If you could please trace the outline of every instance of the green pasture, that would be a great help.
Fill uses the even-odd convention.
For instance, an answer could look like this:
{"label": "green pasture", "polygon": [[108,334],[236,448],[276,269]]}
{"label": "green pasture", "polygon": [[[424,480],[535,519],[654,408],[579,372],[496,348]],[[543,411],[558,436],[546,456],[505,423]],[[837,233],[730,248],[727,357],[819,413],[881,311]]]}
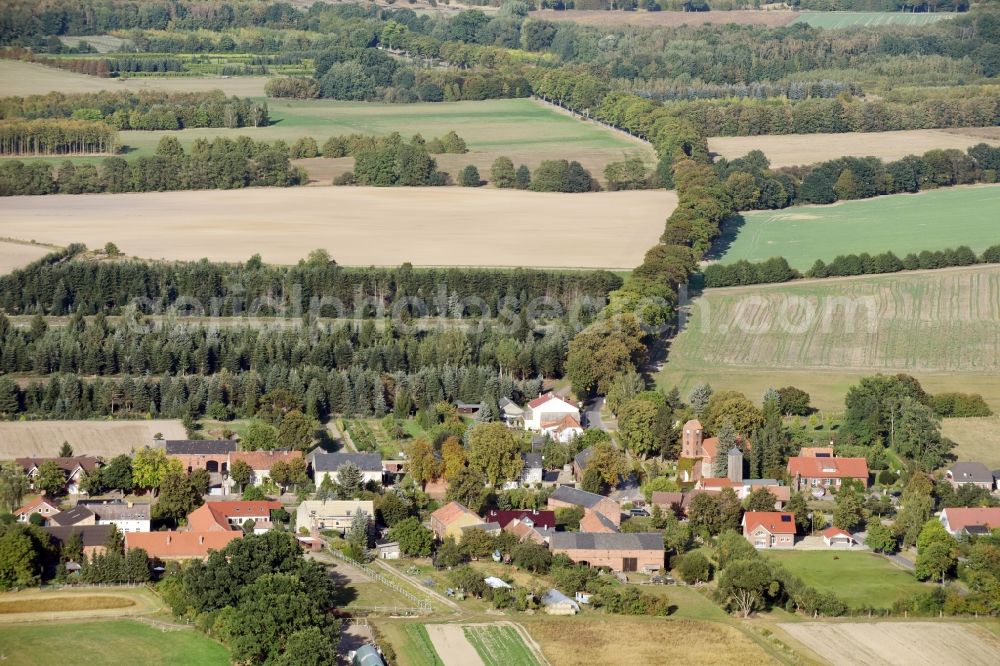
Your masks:
{"label": "green pasture", "polygon": [[39,666],[45,664],[100,664],[104,666],[130,666],[134,664],[153,666],[183,664],[187,666],[224,666],[229,664],[228,650],[195,630],[170,630],[166,631],[130,620],[102,622],[59,623],[49,622],[30,624],[0,625],[0,661],[6,666]]}
{"label": "green pasture", "polygon": [[798,206],[778,211],[758,211],[744,213],[726,223],[719,246],[726,249],[719,259],[724,264],[740,260],[761,261],[773,257],[785,257],[793,268],[805,271],[818,259],[829,261],[840,255],[892,251],[901,258],[911,252],[948,249],[967,244],[977,253],[1000,241],[1000,185],[984,185],[945,188],[913,194],[902,194],[817,206]]}
{"label": "green pasture", "polygon": [[521,637],[513,627],[494,625],[474,625],[464,627],[465,636],[474,647],[486,666],[538,666],[538,662],[529,650]]}
{"label": "green pasture", "polygon": [[917,581],[911,574],[881,556],[866,552],[832,551],[767,551],[766,556],[779,562],[804,582],[822,592],[832,592],[851,607],[887,608],[900,599],[928,591],[932,586]]}
{"label": "green pasture", "polygon": [[889,25],[922,26],[932,24],[940,20],[949,19],[959,15],[954,13],[870,12],[848,12],[833,11],[829,12],[801,12],[799,18],[795,22],[806,23],[815,28],[832,29],[854,27],[868,27]]}

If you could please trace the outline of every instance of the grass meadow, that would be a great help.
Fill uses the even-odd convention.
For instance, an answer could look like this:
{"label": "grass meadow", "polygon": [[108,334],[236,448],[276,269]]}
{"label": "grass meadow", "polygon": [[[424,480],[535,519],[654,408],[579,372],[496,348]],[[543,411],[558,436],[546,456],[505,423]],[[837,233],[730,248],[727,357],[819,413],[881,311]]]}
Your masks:
{"label": "grass meadow", "polygon": [[1000,223],[997,213],[1000,208],[1000,184],[938,189],[911,195],[903,194],[818,206],[798,206],[778,211],[760,211],[744,213],[724,228],[721,247],[727,248],[718,259],[725,264],[740,260],[759,261],[778,256],[785,257],[793,268],[807,271],[818,258],[828,262],[839,255],[865,252],[876,254],[891,250],[901,258],[908,253],[953,248],[964,244],[978,252],[1000,241]]}
{"label": "grass meadow", "polygon": [[865,552],[825,551],[791,551],[768,551],[764,555],[779,562],[809,585],[823,592],[832,592],[853,608],[869,607],[880,608],[890,607],[895,601],[930,589],[929,585],[917,581],[912,574],[901,569],[883,557]]}
{"label": "grass meadow", "polygon": [[123,621],[58,623],[47,622],[28,625],[0,625],[0,661],[6,666],[38,666],[44,664],[100,664],[104,666],[129,666],[135,664],[150,666],[172,666],[179,663],[188,666],[224,666],[229,664],[228,650],[195,630],[164,631],[137,622]]}
{"label": "grass meadow", "polygon": [[684,395],[695,383],[707,381],[717,390],[740,390],[756,401],[768,387],[797,386],[811,393],[813,405],[825,411],[843,409],[843,395],[860,377],[877,373],[907,372],[917,377],[930,392],[951,391],[980,392],[994,409],[1000,410],[1000,294],[1000,265],[971,267],[841,279],[811,280],[779,285],[707,290],[692,302],[685,327],[672,342],[667,361],[656,377],[661,386],[677,385]]}
{"label": "grass meadow", "polygon": [[870,27],[890,25],[919,26],[929,25],[941,20],[953,18],[959,14],[943,12],[931,13],[888,12],[842,12],[838,11],[824,12],[808,12],[801,12],[798,19],[794,22],[807,24],[814,28],[831,29],[857,27]]}
{"label": "grass meadow", "polygon": [[[954,418],[942,420],[942,434],[956,443],[957,447],[954,452],[958,459],[964,461],[972,460],[981,462],[991,469],[1000,468],[1000,416],[995,415],[990,417],[974,418]],[[1000,412],[994,403],[994,412]]]}

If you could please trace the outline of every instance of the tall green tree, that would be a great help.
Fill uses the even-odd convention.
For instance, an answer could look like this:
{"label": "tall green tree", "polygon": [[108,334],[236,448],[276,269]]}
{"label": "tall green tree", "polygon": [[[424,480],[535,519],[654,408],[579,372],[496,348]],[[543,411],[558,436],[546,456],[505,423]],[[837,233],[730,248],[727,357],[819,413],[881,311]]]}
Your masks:
{"label": "tall green tree", "polygon": [[521,473],[524,464],[521,455],[519,442],[508,427],[501,423],[484,423],[476,426],[471,433],[468,451],[469,467],[485,477],[489,485],[495,488],[509,481],[516,480]]}

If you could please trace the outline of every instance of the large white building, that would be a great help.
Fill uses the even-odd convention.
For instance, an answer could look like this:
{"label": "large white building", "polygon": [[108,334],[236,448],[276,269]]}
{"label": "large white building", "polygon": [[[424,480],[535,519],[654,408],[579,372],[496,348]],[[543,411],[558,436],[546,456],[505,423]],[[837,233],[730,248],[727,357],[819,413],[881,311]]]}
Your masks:
{"label": "large white building", "polygon": [[380,454],[376,453],[335,452],[329,453],[318,450],[311,455],[311,464],[313,469],[315,484],[317,488],[321,485],[325,477],[330,476],[333,483],[338,481],[338,471],[343,465],[350,463],[357,467],[362,473],[363,483],[376,482],[381,483],[383,479],[383,467]]}
{"label": "large white building", "polygon": [[554,439],[565,442],[584,433],[580,421],[580,411],[576,406],[552,392],[548,392],[531,401],[524,411],[524,429],[540,433],[547,433]]}
{"label": "large white building", "polygon": [[374,508],[372,500],[331,500],[327,501],[313,500],[301,502],[296,511],[296,532],[304,527],[311,532],[314,528],[318,531],[325,530],[336,530],[344,534],[350,527],[354,516],[359,509],[371,524],[374,520]]}

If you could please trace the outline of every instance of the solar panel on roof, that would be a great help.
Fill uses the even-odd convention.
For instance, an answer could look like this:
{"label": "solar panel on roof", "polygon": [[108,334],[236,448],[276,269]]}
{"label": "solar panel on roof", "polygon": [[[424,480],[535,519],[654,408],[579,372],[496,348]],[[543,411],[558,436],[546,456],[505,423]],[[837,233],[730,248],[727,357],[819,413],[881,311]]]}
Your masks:
{"label": "solar panel on roof", "polygon": [[791,516],[787,515],[781,515],[780,519],[781,519],[782,522],[790,522],[791,520]]}

